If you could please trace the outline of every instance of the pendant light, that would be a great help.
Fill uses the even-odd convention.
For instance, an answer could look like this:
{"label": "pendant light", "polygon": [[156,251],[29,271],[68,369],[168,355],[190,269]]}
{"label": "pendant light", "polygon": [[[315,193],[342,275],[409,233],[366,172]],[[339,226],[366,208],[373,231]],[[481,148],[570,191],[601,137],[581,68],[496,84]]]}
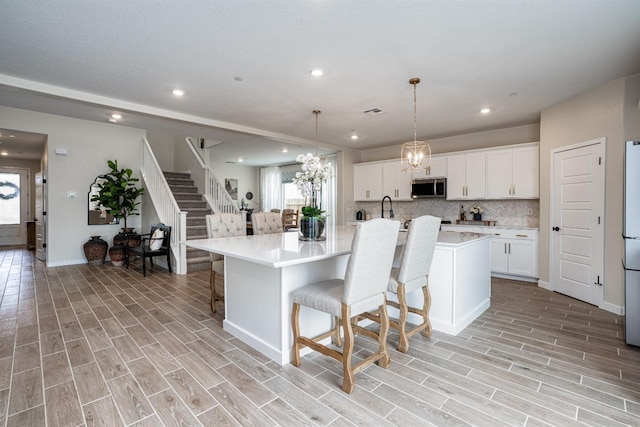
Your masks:
{"label": "pendant light", "polygon": [[401,149],[401,165],[402,171],[409,172],[413,171],[424,170],[426,174],[430,174],[431,151],[430,144],[426,141],[418,141],[417,138],[416,101],[416,87],[420,82],[420,78],[413,78],[408,81],[413,86],[414,94],[414,137],[413,141],[403,143]]}
{"label": "pendant light", "polygon": [[318,117],[320,113],[321,115],[321,110],[314,110],[312,111],[315,116],[315,155],[317,158],[318,154]]}

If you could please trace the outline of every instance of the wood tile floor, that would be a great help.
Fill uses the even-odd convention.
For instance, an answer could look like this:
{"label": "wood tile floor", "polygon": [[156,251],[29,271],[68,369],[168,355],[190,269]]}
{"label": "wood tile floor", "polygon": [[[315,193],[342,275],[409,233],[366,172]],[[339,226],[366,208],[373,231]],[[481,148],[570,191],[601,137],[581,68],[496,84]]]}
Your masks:
{"label": "wood tile floor", "polygon": [[[300,368],[277,365],[221,330],[221,313],[209,313],[207,271],[178,277],[156,268],[144,279],[139,271],[113,267],[80,265],[45,269],[27,250],[0,250],[0,426],[171,426],[175,425],[236,426],[387,426],[456,425],[503,426],[640,425],[640,350],[624,345],[621,318],[578,301],[519,282],[494,280],[491,307],[456,338],[435,332],[431,338],[412,337],[409,355],[392,351],[389,369],[372,366],[356,376],[356,390],[351,396],[340,391],[341,369],[335,362],[317,354],[304,357]],[[370,352],[370,343],[359,339],[357,348],[361,356]],[[396,334],[390,336],[391,345],[398,342]]]}

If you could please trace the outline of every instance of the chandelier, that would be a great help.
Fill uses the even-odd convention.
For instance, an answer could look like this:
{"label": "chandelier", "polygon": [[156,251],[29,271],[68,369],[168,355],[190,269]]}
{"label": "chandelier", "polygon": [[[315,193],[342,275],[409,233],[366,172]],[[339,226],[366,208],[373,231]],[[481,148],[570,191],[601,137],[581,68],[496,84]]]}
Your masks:
{"label": "chandelier", "polygon": [[401,149],[401,163],[402,171],[408,172],[423,169],[428,174],[430,173],[431,151],[430,144],[426,141],[417,141],[417,135],[416,112],[416,87],[420,80],[419,78],[413,78],[408,81],[413,86],[414,92],[414,137],[413,141],[403,143]]}

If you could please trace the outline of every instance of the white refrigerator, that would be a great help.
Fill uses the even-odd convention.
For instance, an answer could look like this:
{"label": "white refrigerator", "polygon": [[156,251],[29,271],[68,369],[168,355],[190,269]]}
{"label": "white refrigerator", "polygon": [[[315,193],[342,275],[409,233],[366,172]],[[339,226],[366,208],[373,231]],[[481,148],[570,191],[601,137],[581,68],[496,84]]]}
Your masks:
{"label": "white refrigerator", "polygon": [[627,141],[625,145],[624,179],[623,236],[623,261],[625,288],[625,337],[628,344],[640,346],[640,141]]}

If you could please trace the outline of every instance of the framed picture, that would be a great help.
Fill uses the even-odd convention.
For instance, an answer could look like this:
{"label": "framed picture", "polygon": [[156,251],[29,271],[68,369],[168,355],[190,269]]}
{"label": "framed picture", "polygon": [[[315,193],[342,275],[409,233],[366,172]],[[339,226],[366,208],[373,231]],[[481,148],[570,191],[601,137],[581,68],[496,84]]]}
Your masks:
{"label": "framed picture", "polygon": [[236,179],[225,178],[225,187],[226,191],[231,195],[232,200],[237,201],[238,199],[238,180]]}

